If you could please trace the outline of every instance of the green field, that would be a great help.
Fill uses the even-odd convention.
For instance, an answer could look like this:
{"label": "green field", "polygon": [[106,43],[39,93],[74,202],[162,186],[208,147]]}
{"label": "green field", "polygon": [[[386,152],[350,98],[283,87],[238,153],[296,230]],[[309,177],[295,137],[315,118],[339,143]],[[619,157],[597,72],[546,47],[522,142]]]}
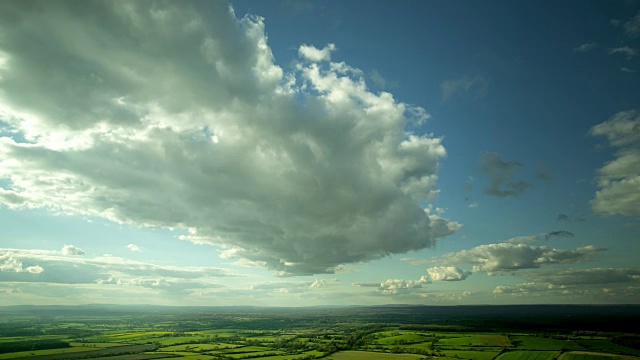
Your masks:
{"label": "green field", "polygon": [[569,340],[561,340],[536,336],[515,336],[511,337],[514,346],[520,349],[535,350],[557,351],[564,350],[586,350],[584,347],[573,341]]}
{"label": "green field", "polygon": [[585,352],[578,351],[574,352],[568,352],[561,355],[557,360],[610,360],[617,359],[632,358],[630,357],[625,357],[617,355],[591,352]]}
{"label": "green field", "polygon": [[330,360],[405,360],[420,359],[423,358],[417,355],[407,354],[392,354],[371,352],[355,351],[342,351],[330,355],[325,359]]}
{"label": "green field", "polygon": [[449,358],[460,359],[487,360],[492,360],[498,355],[499,351],[479,351],[467,350],[469,351],[461,350],[444,350],[441,352]]}
{"label": "green field", "polygon": [[[325,309],[313,310],[315,315],[300,315],[297,310],[283,310],[279,313],[264,315],[261,310],[243,310],[229,311],[224,309],[219,313],[151,313],[138,317],[129,313],[122,315],[83,316],[66,313],[62,316],[31,317],[30,321],[22,317],[14,322],[8,316],[0,317],[0,359],[56,360],[69,359],[141,360],[146,359],[171,358],[194,360],[309,360],[314,359],[337,360],[353,359],[396,360],[636,360],[640,350],[628,347],[640,343],[640,335],[601,332],[593,333],[511,333],[507,331],[475,330],[471,327],[393,322],[374,322],[380,315],[375,313],[365,319],[349,316],[328,318],[324,315]],[[415,320],[412,315],[406,319]]]}
{"label": "green field", "polygon": [[552,360],[556,358],[561,352],[555,351],[509,351],[500,355],[496,360]]}

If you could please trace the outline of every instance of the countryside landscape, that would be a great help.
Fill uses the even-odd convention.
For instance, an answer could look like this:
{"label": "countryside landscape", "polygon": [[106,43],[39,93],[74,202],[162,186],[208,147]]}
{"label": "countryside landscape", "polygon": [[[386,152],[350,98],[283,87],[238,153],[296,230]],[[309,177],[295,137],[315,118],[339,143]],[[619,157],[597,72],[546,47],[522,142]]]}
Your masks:
{"label": "countryside landscape", "polygon": [[182,307],[86,305],[82,306],[17,306],[0,308],[0,359],[143,359],[182,358],[191,360],[238,359],[289,360],[303,359],[364,360],[458,359],[499,360],[627,360],[640,358],[640,332],[636,325],[640,319],[640,306],[409,306],[268,308],[248,307]]}

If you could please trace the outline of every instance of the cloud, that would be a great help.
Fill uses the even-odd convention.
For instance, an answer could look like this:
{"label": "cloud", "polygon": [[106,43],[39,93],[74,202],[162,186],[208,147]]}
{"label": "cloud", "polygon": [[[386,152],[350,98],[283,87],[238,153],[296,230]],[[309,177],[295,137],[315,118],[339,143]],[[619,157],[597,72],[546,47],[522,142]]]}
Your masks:
{"label": "cloud", "polygon": [[134,244],[128,244],[127,247],[130,251],[135,252],[142,252],[142,248]]}
{"label": "cloud", "polygon": [[495,294],[530,295],[528,294],[534,293],[547,292],[559,289],[560,288],[553,285],[554,284],[536,283],[530,282],[516,285],[502,286],[497,286],[493,292]]}
{"label": "cloud", "polygon": [[549,181],[553,178],[551,172],[547,166],[543,163],[538,163],[535,170],[536,178],[543,181]]}
{"label": "cloud", "polygon": [[613,48],[609,50],[609,55],[618,54],[624,55],[628,59],[630,59],[637,55],[637,50],[629,47],[628,46],[624,46],[624,47]]}
{"label": "cloud", "polygon": [[85,253],[83,250],[75,246],[71,245],[64,245],[64,246],[61,251],[61,254],[64,255],[72,256],[79,255],[84,255]]}
{"label": "cloud", "polygon": [[403,292],[407,292],[413,289],[422,288],[424,284],[430,283],[426,276],[422,276],[419,280],[409,280],[389,279],[379,284],[378,290],[382,291],[382,294],[389,295],[397,294]]}
{"label": "cloud", "polygon": [[505,243],[526,243],[533,242],[546,241],[552,238],[557,237],[574,237],[574,234],[568,231],[562,230],[557,230],[559,231],[554,231],[546,233],[538,234],[534,235],[522,236],[511,238],[505,241]]}
{"label": "cloud", "polygon": [[330,287],[326,280],[321,279],[317,279],[312,282],[308,281],[294,282],[271,282],[257,283],[250,286],[250,290],[255,291],[262,291],[274,293],[301,293],[306,292],[312,289],[320,289]]}
{"label": "cloud", "polygon": [[[45,269],[38,265],[29,266],[25,267],[22,262],[15,258],[15,254],[9,251],[4,251],[0,250],[0,273],[5,272],[18,273],[41,274]],[[0,274],[0,282],[5,275],[7,274]]]}
{"label": "cloud", "polygon": [[462,270],[456,267],[434,267],[427,269],[429,277],[432,281],[459,281],[464,280],[472,273],[466,270]]}
{"label": "cloud", "polygon": [[378,282],[358,282],[356,283],[352,283],[352,286],[357,287],[380,287],[380,283]]}
{"label": "cloud", "polygon": [[462,95],[473,91],[475,98],[481,97],[485,95],[488,82],[483,77],[477,74],[472,78],[467,75],[459,79],[444,81],[441,85],[442,97],[442,101],[446,102],[457,95]]}
{"label": "cloud", "polygon": [[331,59],[331,52],[336,50],[335,44],[327,44],[323,49],[318,49],[313,46],[305,45],[300,45],[298,52],[300,56],[304,58],[313,62],[330,61]]}
{"label": "cloud", "polygon": [[559,214],[558,215],[556,220],[559,221],[569,221],[569,216],[565,214],[561,214],[563,213]]}
{"label": "cloud", "polygon": [[485,189],[485,193],[499,197],[513,197],[522,195],[528,189],[532,187],[531,184],[521,180],[515,181],[511,181],[515,174],[523,165],[516,161],[504,161],[497,152],[483,152],[480,170],[489,180],[489,187]]}
{"label": "cloud", "polygon": [[640,282],[640,269],[616,268],[591,268],[593,269],[573,270],[568,270],[549,272],[537,272],[523,275],[534,282],[544,282],[556,285],[565,285],[608,284],[634,282]]}
{"label": "cloud", "polygon": [[383,76],[376,70],[372,70],[369,75],[369,77],[375,86],[380,89],[384,89],[386,87],[386,83],[387,83]]}
{"label": "cloud", "polygon": [[[0,249],[0,282],[14,281],[67,284],[123,284],[132,279],[143,281],[153,282],[160,278],[173,283],[188,281],[207,281],[211,278],[233,276],[224,269],[204,267],[189,267],[161,266],[143,262],[134,261],[114,256],[80,257],[63,255],[62,252],[42,250],[6,249]],[[29,274],[42,274],[37,277],[29,276]]]}
{"label": "cloud", "polygon": [[263,19],[250,16],[238,19],[225,2],[152,4],[112,2],[40,2],[28,7],[14,3],[4,6],[0,19],[0,30],[4,35],[0,50],[8,59],[1,70],[0,121],[16,135],[0,137],[0,202],[8,208],[40,208],[67,215],[102,217],[118,223],[143,227],[188,229],[183,239],[234,251],[232,255],[286,274],[332,273],[342,264],[362,262],[434,246],[437,240],[454,232],[461,225],[426,213],[420,205],[439,194],[436,185],[439,161],[447,155],[440,138],[410,133],[411,125],[426,120],[424,109],[399,102],[388,92],[370,93],[360,71],[344,63],[330,62],[332,44],[320,50],[303,44],[299,50],[303,60],[287,71],[276,65],[266,39]]}
{"label": "cloud", "polygon": [[572,263],[590,260],[595,254],[606,249],[593,246],[579,247],[575,250],[571,250],[557,249],[545,246],[531,246],[523,244],[502,243],[477,246],[471,249],[446,254],[439,258],[430,262],[436,264],[473,265],[473,272],[502,272],[538,268],[544,265],[566,263]]}
{"label": "cloud", "polygon": [[584,53],[589,52],[595,49],[598,45],[595,43],[585,43],[573,49],[574,52],[579,52]]}
{"label": "cloud", "polygon": [[624,23],[624,29],[627,35],[631,37],[637,37],[640,33],[640,11],[638,11],[638,13],[632,18],[628,21]]}
{"label": "cloud", "polygon": [[631,110],[617,113],[610,119],[591,128],[590,135],[606,137],[610,145],[618,149],[613,160],[597,170],[596,182],[599,188],[594,198],[590,203],[593,211],[602,215],[616,215],[635,216],[640,215],[640,110]]}

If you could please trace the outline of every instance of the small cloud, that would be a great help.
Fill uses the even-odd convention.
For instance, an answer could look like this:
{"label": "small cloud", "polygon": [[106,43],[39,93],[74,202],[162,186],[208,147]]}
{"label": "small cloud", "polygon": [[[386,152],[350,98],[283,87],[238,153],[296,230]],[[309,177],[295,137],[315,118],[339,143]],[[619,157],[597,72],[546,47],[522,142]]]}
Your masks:
{"label": "small cloud", "polygon": [[595,49],[598,45],[595,43],[585,43],[573,49],[574,52],[579,52],[584,53],[589,52]]}
{"label": "small cloud", "polygon": [[427,269],[429,276],[432,281],[461,281],[466,279],[472,273],[466,270],[462,270],[457,267],[450,266],[448,267],[443,266],[441,267],[434,267]]}
{"label": "small cloud", "polygon": [[565,214],[561,214],[563,213],[559,214],[558,215],[556,220],[559,221],[569,221],[569,216]]}
{"label": "small cloud", "polygon": [[640,33],[640,11],[638,11],[638,13],[631,19],[624,24],[624,29],[627,35],[631,37],[637,37]]}
{"label": "small cloud", "polygon": [[380,283],[376,282],[358,282],[356,283],[352,283],[352,286],[355,287],[376,287],[376,288],[380,286]]}
{"label": "small cloud", "polygon": [[43,272],[45,270],[40,266],[29,266],[25,268],[22,262],[17,259],[11,251],[0,252],[0,272],[24,273],[25,272],[33,274],[38,274]]}
{"label": "small cloud", "polygon": [[624,47],[613,48],[609,50],[609,54],[611,55],[618,54],[624,55],[627,59],[631,59],[633,57],[637,55],[638,51],[635,49],[628,46],[624,46]]}
{"label": "small cloud", "polygon": [[386,86],[386,81],[382,75],[376,70],[375,69],[369,74],[369,78],[370,78],[373,84],[373,85],[380,89],[384,89]]}
{"label": "small cloud", "polygon": [[142,252],[142,248],[134,244],[128,244],[127,247],[130,251],[135,252]]}
{"label": "small cloud", "polygon": [[471,203],[467,206],[470,208],[475,208],[479,207],[479,203],[478,202],[475,202]]}
{"label": "small cloud", "polygon": [[326,280],[322,279],[316,279],[312,284],[308,286],[311,288],[325,288],[329,286]]}
{"label": "small cloud", "polygon": [[485,189],[485,193],[499,197],[514,197],[522,195],[528,189],[532,187],[531,184],[521,180],[512,180],[515,174],[523,165],[516,161],[504,161],[496,152],[483,152],[480,170],[489,180],[489,187]]}
{"label": "small cloud", "polygon": [[331,53],[337,49],[334,44],[330,43],[321,49],[317,49],[316,47],[308,45],[300,45],[298,52],[300,56],[308,60],[313,62],[330,61],[331,59]]}
{"label": "small cloud", "polygon": [[559,231],[554,231],[546,233],[539,234],[526,236],[520,236],[508,239],[504,243],[520,244],[534,242],[547,241],[554,237],[572,237],[575,235],[569,231],[561,230],[557,230]]}
{"label": "small cloud", "polygon": [[536,171],[535,169],[536,176],[539,180],[546,181],[550,181],[552,178],[551,172],[548,167],[543,163],[541,162],[536,165]]}
{"label": "small cloud", "polygon": [[407,292],[411,290],[411,289],[422,288],[424,283],[426,284],[430,282],[426,276],[422,276],[419,280],[411,280],[389,279],[379,284],[379,289],[383,294],[388,295],[398,294],[400,292]]}
{"label": "small cloud", "polygon": [[617,19],[612,19],[608,22],[612,25],[616,27],[620,26],[621,25],[621,21]]}
{"label": "small cloud", "polygon": [[622,67],[621,66],[620,71],[625,72],[634,73],[638,71],[631,69],[627,67]]}
{"label": "small cloud", "polygon": [[83,250],[75,246],[71,245],[64,245],[64,246],[61,251],[62,254],[66,256],[84,255],[85,253]]}
{"label": "small cloud", "polygon": [[442,96],[442,101],[446,102],[456,95],[466,94],[472,92],[477,99],[485,95],[488,82],[483,77],[477,74],[472,79],[467,75],[459,79],[445,81],[441,84]]}
{"label": "small cloud", "polygon": [[24,271],[33,274],[39,274],[45,271],[44,270],[42,267],[38,266],[30,266],[26,268],[25,267]]}

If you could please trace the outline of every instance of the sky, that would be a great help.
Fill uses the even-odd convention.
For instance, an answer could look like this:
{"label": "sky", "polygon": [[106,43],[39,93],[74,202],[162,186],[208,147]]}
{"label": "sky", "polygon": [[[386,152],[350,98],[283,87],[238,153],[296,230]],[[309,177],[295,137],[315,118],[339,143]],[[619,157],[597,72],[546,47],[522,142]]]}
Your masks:
{"label": "sky", "polygon": [[0,305],[45,304],[113,304],[298,306],[408,304],[441,305],[508,304],[640,304],[640,1],[397,1],[131,1],[12,0],[0,2]]}

